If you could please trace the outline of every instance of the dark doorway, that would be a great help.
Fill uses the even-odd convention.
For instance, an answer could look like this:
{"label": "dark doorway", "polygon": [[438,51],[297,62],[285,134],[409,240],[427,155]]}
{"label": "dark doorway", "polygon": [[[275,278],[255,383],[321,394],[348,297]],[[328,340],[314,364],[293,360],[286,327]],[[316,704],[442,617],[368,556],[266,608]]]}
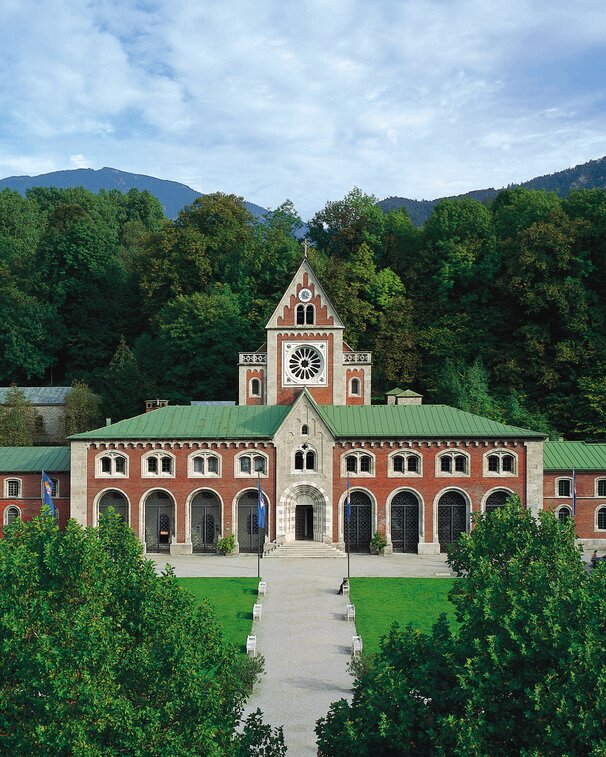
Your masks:
{"label": "dark doorway", "polygon": [[258,492],[250,491],[241,495],[238,502],[238,543],[240,552],[257,553],[259,548],[258,509]]}
{"label": "dark doorway", "polygon": [[99,515],[107,511],[111,507],[128,523],[128,504],[125,495],[117,491],[109,491],[104,493],[99,502]]}
{"label": "dark doorway", "polygon": [[391,539],[394,552],[409,552],[414,553],[418,552],[419,532],[419,503],[415,495],[411,492],[400,492],[393,498],[391,506]]}
{"label": "dark doorway", "polygon": [[372,506],[370,498],[366,493],[359,491],[355,491],[350,494],[351,500],[351,516],[348,522],[347,517],[347,505],[345,502],[343,508],[344,532],[345,546],[352,552],[369,552],[370,548],[372,521]]}
{"label": "dark doorway", "polygon": [[447,546],[457,541],[462,533],[466,533],[467,529],[467,507],[463,495],[457,492],[446,492],[440,499],[438,503],[438,538],[440,545],[440,550],[445,552]]}
{"label": "dark doorway", "polygon": [[150,493],[145,503],[145,539],[147,552],[169,552],[173,529],[173,520],[174,504],[172,498],[165,492],[156,492]]}
{"label": "dark doorway", "polygon": [[215,552],[215,544],[221,530],[220,515],[220,502],[218,496],[211,492],[200,492],[193,498],[191,509],[191,533],[192,551],[196,553],[202,553]]}
{"label": "dark doorway", "polygon": [[485,507],[486,513],[489,513],[497,509],[502,508],[507,500],[511,495],[509,492],[503,491],[496,491],[491,494],[487,499]]}
{"label": "dark doorway", "polygon": [[295,511],[295,540],[313,540],[313,506],[307,505],[297,505]]}

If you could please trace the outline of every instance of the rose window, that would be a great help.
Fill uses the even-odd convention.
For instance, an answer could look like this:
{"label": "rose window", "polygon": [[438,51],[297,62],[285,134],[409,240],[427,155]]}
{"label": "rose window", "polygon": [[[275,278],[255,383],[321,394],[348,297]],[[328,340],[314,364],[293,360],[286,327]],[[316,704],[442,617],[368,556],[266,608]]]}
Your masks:
{"label": "rose window", "polygon": [[298,381],[306,381],[317,378],[322,369],[323,359],[319,352],[315,348],[307,346],[301,346],[294,350],[288,359],[288,370]]}

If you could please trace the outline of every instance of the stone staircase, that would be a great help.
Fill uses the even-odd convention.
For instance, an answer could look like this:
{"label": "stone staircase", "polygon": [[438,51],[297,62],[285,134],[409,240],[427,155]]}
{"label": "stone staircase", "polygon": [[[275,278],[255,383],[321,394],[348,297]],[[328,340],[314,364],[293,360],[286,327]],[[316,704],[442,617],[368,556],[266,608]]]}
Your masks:
{"label": "stone staircase", "polygon": [[346,557],[346,553],[331,545],[320,542],[310,541],[295,541],[276,546],[276,547],[265,552],[264,557],[267,558],[333,558]]}

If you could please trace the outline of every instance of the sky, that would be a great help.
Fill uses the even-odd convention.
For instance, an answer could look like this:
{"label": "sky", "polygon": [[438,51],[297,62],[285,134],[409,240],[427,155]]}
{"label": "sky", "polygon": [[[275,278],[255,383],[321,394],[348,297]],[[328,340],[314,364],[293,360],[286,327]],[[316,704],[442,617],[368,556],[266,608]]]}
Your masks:
{"label": "sky", "polygon": [[0,11],[0,178],[84,167],[97,169],[105,166],[182,182],[201,192],[227,191],[272,210],[289,198],[305,220],[331,200],[341,199],[355,186],[380,199],[393,195],[425,200],[487,187],[501,187],[606,156],[606,3],[592,1],[476,0],[221,0],[116,0],[2,0]]}

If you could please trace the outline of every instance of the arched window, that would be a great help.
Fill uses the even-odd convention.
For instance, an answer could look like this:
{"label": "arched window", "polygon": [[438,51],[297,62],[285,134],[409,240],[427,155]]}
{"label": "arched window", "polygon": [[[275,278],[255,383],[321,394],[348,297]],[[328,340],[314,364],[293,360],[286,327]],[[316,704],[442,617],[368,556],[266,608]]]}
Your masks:
{"label": "arched window", "polygon": [[344,464],[342,467],[342,475],[346,475],[349,473],[354,473],[357,475],[374,475],[374,458],[367,453],[360,451],[346,453],[348,454],[344,456]]}
{"label": "arched window", "polygon": [[360,396],[360,380],[357,378],[352,378],[351,381],[350,390],[350,394],[353,396]]}
{"label": "arched window", "polygon": [[257,453],[244,453],[236,458],[236,476],[256,476],[260,474],[264,476],[267,475],[267,461],[266,457]]}
{"label": "arched window", "polygon": [[9,498],[19,498],[22,496],[21,481],[20,479],[7,479],[5,482],[5,496]]}
{"label": "arched window", "polygon": [[261,393],[261,384],[259,378],[253,378],[251,381],[251,385],[250,392],[251,396],[255,397],[259,397]]}
{"label": "arched window", "polygon": [[315,313],[313,305],[310,304],[306,306],[305,313],[305,323],[308,325],[313,325],[315,321]]}
{"label": "arched window", "polygon": [[301,435],[308,435],[309,433],[308,425],[304,424],[301,427]]}
{"label": "arched window", "polygon": [[316,471],[316,454],[309,444],[303,443],[300,448],[295,451],[294,460],[294,468],[298,471]]}
{"label": "arched window", "polygon": [[502,508],[507,500],[511,496],[510,492],[504,491],[496,491],[491,494],[486,501],[485,507],[485,511],[489,513],[495,510]]}
{"label": "arched window", "polygon": [[597,530],[606,530],[606,507],[600,507],[597,512]]}
{"label": "arched window", "polygon": [[127,464],[127,457],[119,453],[112,451],[107,451],[98,456],[97,461],[97,476],[126,476],[128,467]]}
{"label": "arched window", "polygon": [[389,475],[419,475],[421,472],[421,459],[418,454],[411,452],[399,452],[390,456],[390,462]]}
{"label": "arched window", "polygon": [[437,458],[438,464],[437,475],[443,475],[447,474],[454,475],[469,475],[469,459],[467,455],[459,452],[447,452],[442,454]]}
{"label": "arched window", "polygon": [[296,325],[305,325],[305,306],[300,304],[296,308]]}
{"label": "arched window", "polygon": [[18,507],[14,506],[9,506],[11,507],[6,508],[4,512],[4,525],[6,526],[11,525],[14,521],[20,517],[20,511]]}
{"label": "arched window", "polygon": [[142,461],[143,466],[142,473],[143,477],[151,477],[155,476],[164,477],[173,477],[175,474],[175,461],[173,456],[163,451],[156,451],[146,455]]}
{"label": "arched window", "polygon": [[564,523],[569,520],[572,514],[571,510],[568,506],[563,506],[558,509],[557,516],[560,522]]}
{"label": "arched window", "polygon": [[308,450],[305,457],[305,465],[307,470],[315,470],[316,466],[315,462],[316,458],[315,452],[312,450]]}
{"label": "arched window", "polygon": [[190,464],[189,469],[190,471],[189,476],[216,476],[220,475],[220,458],[216,454],[208,452],[197,452],[190,456]]}
{"label": "arched window", "polygon": [[498,451],[494,451],[486,455],[485,460],[485,473],[497,475],[511,475],[516,473],[516,457],[509,452],[500,450]]}

